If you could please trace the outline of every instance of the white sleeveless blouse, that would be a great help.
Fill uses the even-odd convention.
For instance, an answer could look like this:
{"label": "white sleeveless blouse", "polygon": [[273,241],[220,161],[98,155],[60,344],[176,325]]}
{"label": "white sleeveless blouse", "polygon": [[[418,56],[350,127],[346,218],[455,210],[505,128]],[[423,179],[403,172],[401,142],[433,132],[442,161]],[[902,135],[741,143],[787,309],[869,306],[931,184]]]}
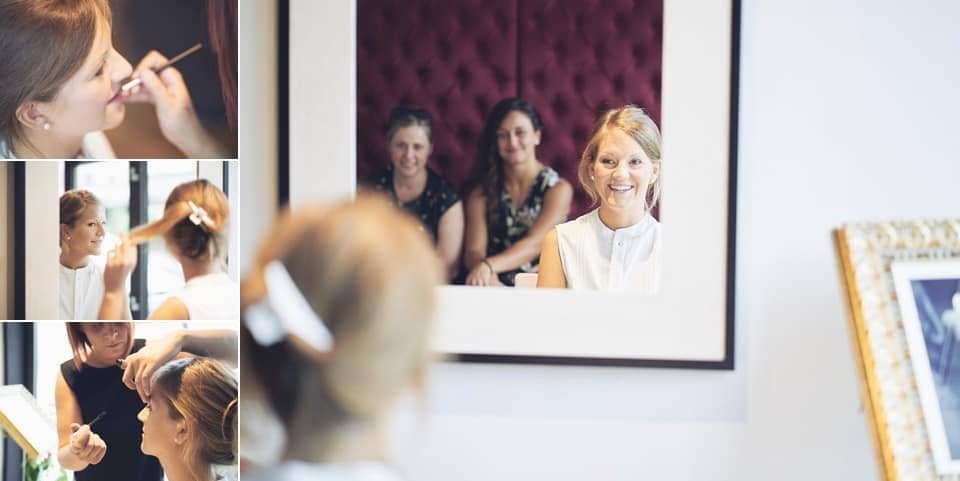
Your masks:
{"label": "white sleeveless blouse", "polygon": [[235,282],[225,273],[220,272],[198,276],[191,279],[180,289],[170,295],[180,300],[186,306],[190,320],[239,320],[239,285]]}
{"label": "white sleeveless blouse", "polygon": [[568,288],[590,290],[624,290],[650,295],[658,293],[661,267],[660,250],[660,223],[649,214],[645,215],[637,224],[624,228],[613,230],[604,225],[596,209],[574,220],[556,226],[558,243],[562,267]]}

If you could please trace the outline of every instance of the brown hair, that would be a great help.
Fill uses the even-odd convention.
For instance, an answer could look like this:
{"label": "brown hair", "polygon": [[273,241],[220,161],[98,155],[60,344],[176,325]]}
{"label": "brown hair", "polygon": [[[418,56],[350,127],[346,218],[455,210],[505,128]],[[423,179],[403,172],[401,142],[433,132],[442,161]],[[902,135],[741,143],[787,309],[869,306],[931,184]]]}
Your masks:
{"label": "brown hair", "polygon": [[0,128],[0,136],[8,141],[8,147],[12,149],[12,141],[23,139],[22,127],[17,117],[17,110],[27,101],[49,102],[55,99],[63,85],[77,72],[89,54],[95,41],[98,25],[103,19],[109,25],[112,21],[110,8],[106,0],[0,0],[0,57],[4,64],[0,71]]}
{"label": "brown hair", "polygon": [[208,27],[213,48],[217,55],[220,81],[229,123],[231,128],[237,129],[238,81],[238,35],[237,28],[238,16],[237,0],[209,0],[207,5]]}
{"label": "brown hair", "polygon": [[[590,179],[592,167],[605,134],[608,129],[618,129],[636,141],[646,155],[658,166],[661,162],[661,134],[655,122],[645,113],[643,109],[635,105],[627,105],[619,108],[608,110],[599,117],[595,124],[587,144],[581,157],[578,169],[578,178],[580,184],[594,203],[598,202],[599,196],[593,183]],[[660,195],[662,174],[658,174],[655,179],[650,185],[646,197],[646,203],[647,209],[651,209],[657,202]]]}
{"label": "brown hair", "polygon": [[92,205],[99,206],[103,205],[96,196],[87,190],[70,190],[61,195],[60,200],[60,211],[59,215],[60,223],[72,228],[75,223],[87,208]]}
{"label": "brown hair", "polygon": [[[222,257],[226,226],[229,216],[229,203],[224,193],[206,179],[199,179],[194,181],[183,183],[174,188],[168,196],[163,217],[157,221],[132,229],[129,235],[131,242],[138,244],[158,235],[164,235],[168,242],[174,246],[181,255],[197,261],[206,261]],[[192,210],[190,202],[205,211],[209,220],[196,225],[191,219]]]}
{"label": "brown hair", "polygon": [[83,330],[83,326],[102,326],[105,324],[124,324],[128,325],[130,330],[129,341],[126,347],[127,352],[131,351],[134,341],[134,324],[131,322],[111,323],[93,322],[87,323],[67,322],[66,326],[68,341],[71,347],[73,354],[73,361],[74,365],[78,370],[82,369],[83,362],[88,358],[92,347],[90,342]]}
{"label": "brown hair", "polygon": [[243,282],[241,293],[245,307],[258,302],[265,294],[264,267],[276,259],[285,266],[295,284],[332,336],[335,344],[330,352],[319,353],[292,337],[268,347],[258,345],[244,326],[242,338],[242,368],[248,372],[288,431],[289,447],[306,438],[333,433],[345,422],[370,420],[378,417],[405,388],[425,383],[436,286],[440,284],[443,268],[428,236],[421,231],[417,220],[378,196],[362,194],[355,200],[329,209],[309,208],[285,215],[273,231],[273,237],[265,241],[250,276]]}
{"label": "brown hair", "polygon": [[401,128],[412,126],[422,127],[425,131],[428,141],[432,143],[432,116],[428,110],[417,107],[394,107],[390,113],[386,130],[386,139],[388,144],[392,141],[394,134]]}
{"label": "brown hair", "polygon": [[238,392],[237,380],[231,371],[221,362],[206,358],[183,358],[169,362],[156,371],[152,380],[151,399],[164,400],[167,404],[169,413],[174,420],[185,420],[188,434],[183,453],[184,461],[196,479],[205,478],[200,473],[209,472],[212,465],[231,465],[236,463],[237,452]]}

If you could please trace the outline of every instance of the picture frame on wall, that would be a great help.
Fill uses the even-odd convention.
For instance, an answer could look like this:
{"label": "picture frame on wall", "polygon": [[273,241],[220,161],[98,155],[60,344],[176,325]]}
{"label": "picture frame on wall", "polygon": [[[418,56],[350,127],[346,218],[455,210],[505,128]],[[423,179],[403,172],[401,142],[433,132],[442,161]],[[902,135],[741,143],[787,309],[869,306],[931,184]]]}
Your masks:
{"label": "picture frame on wall", "polygon": [[940,474],[960,475],[960,259],[913,262],[894,262],[891,268],[903,325],[936,472]]}
{"label": "picture frame on wall", "polygon": [[852,341],[880,473],[886,481],[924,480],[945,481],[960,473],[960,355],[957,351],[956,308],[960,307],[960,219],[884,222],[848,224],[834,232],[840,271],[847,298]]}
{"label": "picture frame on wall", "polygon": [[[653,367],[730,370],[734,368],[738,70],[740,5],[738,0],[701,3],[690,0],[663,0],[660,120],[663,139],[663,193],[659,214],[662,218],[663,263],[659,294],[644,297],[621,292],[588,292],[542,289],[481,288],[443,285],[438,292],[438,327],[433,348],[460,361]],[[356,195],[359,129],[382,130],[383,125],[357,125],[357,19],[360,14],[356,0],[334,4],[304,0],[283,0],[279,4],[278,202],[280,206],[344,200]],[[326,59],[318,67],[315,58]]]}

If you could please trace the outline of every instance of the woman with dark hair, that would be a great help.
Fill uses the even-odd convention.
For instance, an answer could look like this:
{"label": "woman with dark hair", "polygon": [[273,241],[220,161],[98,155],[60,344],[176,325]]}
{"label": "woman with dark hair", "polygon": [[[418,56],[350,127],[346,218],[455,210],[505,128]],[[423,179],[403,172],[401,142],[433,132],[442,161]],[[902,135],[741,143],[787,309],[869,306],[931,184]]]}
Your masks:
{"label": "woman with dark hair", "polygon": [[432,119],[429,112],[420,108],[397,107],[391,111],[386,136],[391,162],[387,167],[371,176],[365,183],[377,191],[385,194],[400,207],[417,217],[435,242],[438,251],[446,266],[448,281],[457,274],[462,249],[464,226],[463,206],[459,196],[451,184],[427,165],[432,149]]}
{"label": "woman with dark hair", "polygon": [[465,266],[468,271],[465,284],[479,286],[514,285],[514,277],[521,272],[537,272],[541,245],[545,236],[555,225],[564,221],[569,213],[573,192],[572,186],[554,170],[540,162],[536,156],[536,147],[540,144],[543,127],[539,114],[530,102],[519,98],[508,98],[496,103],[487,119],[479,140],[477,155],[467,187]]}
{"label": "woman with dark hair", "polygon": [[99,313],[99,319],[116,319],[127,306],[127,296],[122,292],[126,279],[137,263],[136,246],[152,237],[162,235],[169,249],[181,266],[186,283],[182,288],[175,291],[150,315],[150,319],[193,320],[239,320],[239,286],[226,274],[223,259],[227,250],[226,239],[229,210],[227,198],[221,190],[205,179],[179,184],[168,196],[163,217],[155,222],[133,229],[108,259],[104,273],[105,292]]}

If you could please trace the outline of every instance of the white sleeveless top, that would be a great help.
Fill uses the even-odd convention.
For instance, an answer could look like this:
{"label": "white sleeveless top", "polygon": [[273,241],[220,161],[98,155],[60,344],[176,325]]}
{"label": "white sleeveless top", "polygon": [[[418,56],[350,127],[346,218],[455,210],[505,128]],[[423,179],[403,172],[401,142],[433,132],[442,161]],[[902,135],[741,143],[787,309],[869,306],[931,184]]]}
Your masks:
{"label": "white sleeveless top", "polygon": [[576,219],[556,226],[558,243],[563,271],[568,289],[627,290],[644,294],[654,294],[658,292],[661,267],[660,250],[660,224],[648,213],[636,224],[625,228],[613,230],[604,225],[596,209]]}
{"label": "white sleeveless top", "polygon": [[198,276],[191,279],[179,290],[175,292],[170,296],[180,300],[186,307],[190,320],[239,320],[239,286],[224,272]]}
{"label": "white sleeveless top", "polygon": [[103,280],[104,270],[103,258],[91,255],[86,266],[76,269],[71,269],[59,264],[59,320],[97,320],[105,289]]}

